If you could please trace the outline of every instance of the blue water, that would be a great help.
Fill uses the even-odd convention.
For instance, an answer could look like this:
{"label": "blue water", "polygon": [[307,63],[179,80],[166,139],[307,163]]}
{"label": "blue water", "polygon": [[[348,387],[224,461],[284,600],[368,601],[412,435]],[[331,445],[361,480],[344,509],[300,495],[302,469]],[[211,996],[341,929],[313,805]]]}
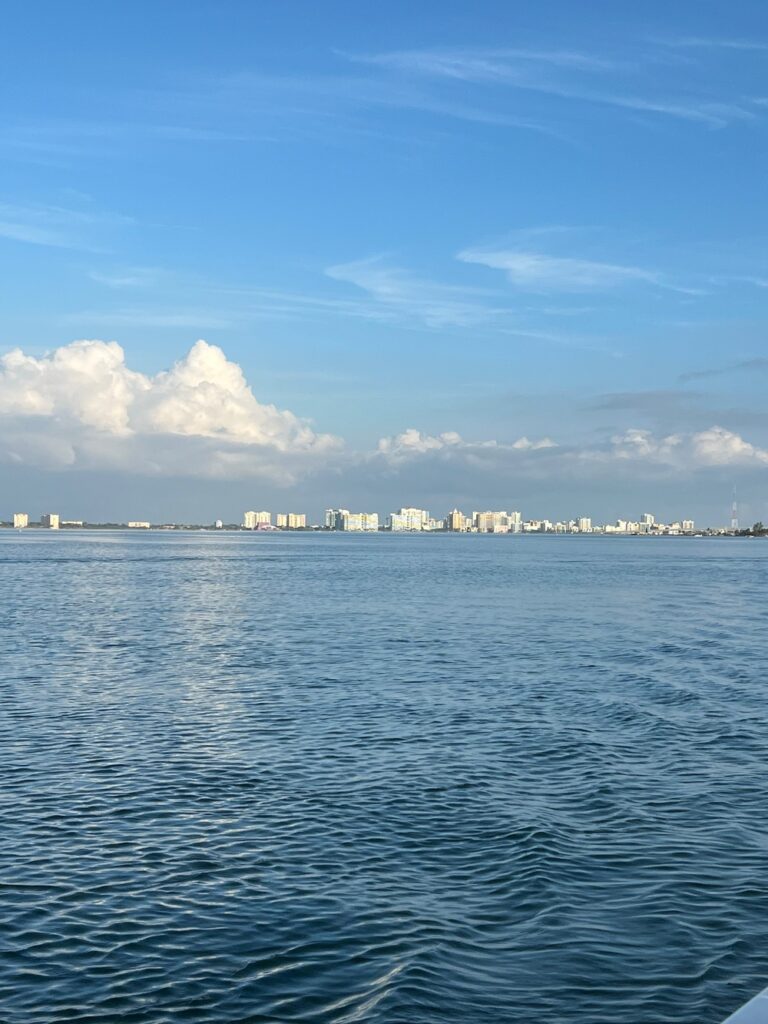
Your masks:
{"label": "blue water", "polygon": [[387,536],[42,533],[0,533],[0,1020],[3,1024],[300,1022],[394,1024],[715,1024],[768,981],[768,542],[741,540]]}

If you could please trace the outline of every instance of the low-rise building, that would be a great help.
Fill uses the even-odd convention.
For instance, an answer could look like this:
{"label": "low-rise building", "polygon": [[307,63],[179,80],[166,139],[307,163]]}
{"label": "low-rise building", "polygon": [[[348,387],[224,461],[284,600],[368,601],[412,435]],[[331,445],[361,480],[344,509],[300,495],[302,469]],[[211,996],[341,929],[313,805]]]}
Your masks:
{"label": "low-rise building", "polygon": [[528,520],[521,524],[522,532],[549,532],[554,530],[554,524],[550,521],[545,519],[541,520],[534,519]]}
{"label": "low-rise building", "polygon": [[151,523],[147,521],[129,521],[127,524],[128,528],[133,529],[150,529]]}

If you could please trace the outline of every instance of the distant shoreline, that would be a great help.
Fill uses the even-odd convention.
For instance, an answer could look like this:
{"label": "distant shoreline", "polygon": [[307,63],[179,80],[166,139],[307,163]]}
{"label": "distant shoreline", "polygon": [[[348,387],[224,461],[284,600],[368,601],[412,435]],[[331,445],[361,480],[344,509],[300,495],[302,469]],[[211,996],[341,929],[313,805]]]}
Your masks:
{"label": "distant shoreline", "polygon": [[688,533],[605,532],[599,529],[591,532],[567,531],[526,531],[512,532],[469,530],[460,531],[440,530],[397,530],[381,529],[374,531],[354,531],[332,530],[321,527],[293,528],[278,528],[254,530],[235,525],[219,527],[204,525],[175,524],[136,528],[121,524],[89,524],[81,526],[63,526],[57,529],[33,524],[20,528],[8,523],[0,523],[0,532],[10,533],[44,535],[91,533],[117,533],[134,535],[183,533],[232,534],[267,536],[305,535],[370,536],[380,535],[399,536],[483,536],[506,537],[585,537],[605,539],[624,539],[631,538],[654,539],[768,539],[768,534],[737,533],[715,528]]}

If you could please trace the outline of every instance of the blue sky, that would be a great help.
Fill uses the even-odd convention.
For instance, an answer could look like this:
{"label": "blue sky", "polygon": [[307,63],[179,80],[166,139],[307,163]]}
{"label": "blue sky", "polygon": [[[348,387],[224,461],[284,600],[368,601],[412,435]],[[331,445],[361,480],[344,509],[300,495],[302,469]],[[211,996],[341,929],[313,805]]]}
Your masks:
{"label": "blue sky", "polygon": [[[768,113],[768,14],[763,3],[389,3],[166,3],[38,3],[5,11],[0,147],[0,259],[3,284],[0,329],[0,483],[11,504],[52,504],[75,516],[238,517],[243,507],[356,503],[382,510],[417,501],[441,513],[453,504],[519,506],[525,514],[635,516],[651,505],[661,514],[724,521],[734,485],[749,517],[768,519],[768,344],[768,211],[765,201]],[[71,349],[79,338],[120,344],[121,356],[106,347]],[[212,346],[187,357],[200,337]]]}

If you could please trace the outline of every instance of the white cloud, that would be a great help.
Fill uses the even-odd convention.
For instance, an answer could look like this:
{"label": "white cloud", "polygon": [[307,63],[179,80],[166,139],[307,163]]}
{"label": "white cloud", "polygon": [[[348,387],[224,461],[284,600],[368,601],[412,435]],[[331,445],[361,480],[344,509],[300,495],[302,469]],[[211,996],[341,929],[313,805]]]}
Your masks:
{"label": "white cloud", "polygon": [[149,475],[188,476],[223,479],[260,478],[289,485],[305,474],[325,471],[369,474],[430,473],[459,481],[462,474],[524,479],[634,474],[647,477],[715,471],[735,467],[764,471],[768,465],[768,451],[720,425],[694,432],[657,435],[634,427],[605,440],[558,444],[552,437],[468,440],[454,430],[431,434],[411,428],[380,440],[374,451],[345,451],[339,438],[317,433],[305,419],[257,400],[239,365],[228,360],[221,349],[200,340],[169,370],[150,376],[127,366],[123,349],[115,342],[75,341],[39,358],[15,349],[0,358],[0,461],[49,469],[111,470]]}
{"label": "white cloud", "polygon": [[150,377],[127,367],[123,350],[116,342],[77,341],[39,359],[15,350],[0,358],[0,457],[14,462],[57,467],[116,468],[135,472],[222,477],[259,476],[289,482],[312,466],[313,461],[340,448],[339,440],[329,435],[315,433],[304,419],[257,400],[238,365],[228,360],[220,348],[199,340],[171,370]]}
{"label": "white cloud", "polygon": [[95,282],[114,289],[150,287],[156,284],[161,273],[157,268],[147,267],[134,267],[110,272],[95,270],[91,271],[88,276]]}
{"label": "white cloud", "polygon": [[[544,94],[570,102],[591,104],[676,118],[716,128],[724,127],[733,121],[753,119],[753,113],[739,102],[712,100],[709,90],[703,89],[700,94],[692,94],[689,81],[680,99],[680,82],[670,81],[671,97],[660,95],[638,95],[635,89],[636,72],[643,63],[654,63],[654,57],[620,61],[606,60],[599,56],[569,51],[544,51],[490,48],[456,48],[448,49],[401,51],[356,57],[357,61],[374,65],[394,73],[422,79]],[[594,87],[595,73],[601,73],[604,83],[609,72],[608,84]]]}
{"label": "white cloud", "polygon": [[708,465],[754,464],[761,465],[768,465],[768,450],[757,447],[746,441],[738,435],[719,426],[714,426],[709,429],[693,435],[692,439],[694,454],[700,463]]}
{"label": "white cloud", "polygon": [[392,461],[408,459],[425,455],[438,454],[442,457],[449,456],[461,457],[488,450],[514,452],[531,451],[557,447],[556,443],[547,437],[533,442],[525,436],[510,444],[490,440],[475,442],[464,440],[458,432],[450,431],[435,435],[425,434],[414,428],[408,428],[400,434],[380,439],[378,443],[377,453]]}
{"label": "white cloud", "polygon": [[608,450],[585,450],[581,456],[585,458],[605,458],[626,462],[653,464],[670,467],[683,472],[722,466],[760,467],[768,464],[768,450],[757,447],[733,432],[719,426],[713,426],[701,432],[671,434],[658,437],[648,430],[630,428],[624,434],[612,436]]}
{"label": "white cloud", "polygon": [[388,266],[379,256],[328,267],[325,274],[333,279],[351,284],[367,293],[376,306],[390,317],[404,318],[418,321],[430,327],[472,326],[491,321],[510,312],[504,309],[496,308],[488,301],[491,294],[488,290],[450,285],[416,277],[401,268]]}
{"label": "white cloud", "polygon": [[512,444],[512,448],[519,450],[533,451],[550,448],[559,447],[556,443],[548,437],[543,438],[537,441],[531,441],[525,435]]}
{"label": "white cloud", "polygon": [[57,248],[71,248],[89,250],[99,250],[104,235],[132,223],[131,218],[103,211],[71,209],[53,205],[0,202],[0,237],[31,244]]}
{"label": "white cloud", "polygon": [[505,47],[501,48],[398,51],[367,56],[356,55],[349,58],[357,62],[387,68],[407,73],[462,81],[512,85],[524,88],[544,88],[543,82],[531,74],[537,65],[588,72],[613,70],[618,66],[615,62],[581,52],[560,50],[532,50]]}
{"label": "white cloud", "polygon": [[381,454],[394,459],[416,456],[429,452],[439,451],[451,447],[463,447],[465,443],[457,432],[446,432],[436,436],[424,434],[414,428],[409,428],[398,435],[379,439],[377,451]]}
{"label": "white cloud", "polygon": [[580,445],[559,445],[548,436],[534,441],[524,436],[511,443],[494,440],[468,441],[451,431],[432,436],[411,428],[397,435],[379,440],[376,454],[393,467],[418,460],[480,466],[499,472],[510,469],[534,475],[575,474],[627,471],[648,473],[674,471],[683,473],[729,466],[759,468],[768,465],[768,450],[757,447],[734,433],[717,425],[701,432],[658,435],[646,429],[631,428],[604,441],[587,442]]}
{"label": "white cloud", "polygon": [[651,431],[645,429],[631,428],[621,435],[614,435],[611,439],[611,447],[608,452],[609,457],[621,460],[649,460],[663,462],[675,461],[676,456],[681,453],[681,446],[684,440],[681,435],[674,434],[660,438],[656,438]]}
{"label": "white cloud", "polygon": [[658,274],[641,268],[573,258],[553,256],[535,252],[515,250],[490,250],[468,249],[459,253],[457,257],[462,262],[481,265],[504,271],[512,284],[523,290],[538,292],[562,291],[579,292],[607,289],[631,283],[662,284]]}

